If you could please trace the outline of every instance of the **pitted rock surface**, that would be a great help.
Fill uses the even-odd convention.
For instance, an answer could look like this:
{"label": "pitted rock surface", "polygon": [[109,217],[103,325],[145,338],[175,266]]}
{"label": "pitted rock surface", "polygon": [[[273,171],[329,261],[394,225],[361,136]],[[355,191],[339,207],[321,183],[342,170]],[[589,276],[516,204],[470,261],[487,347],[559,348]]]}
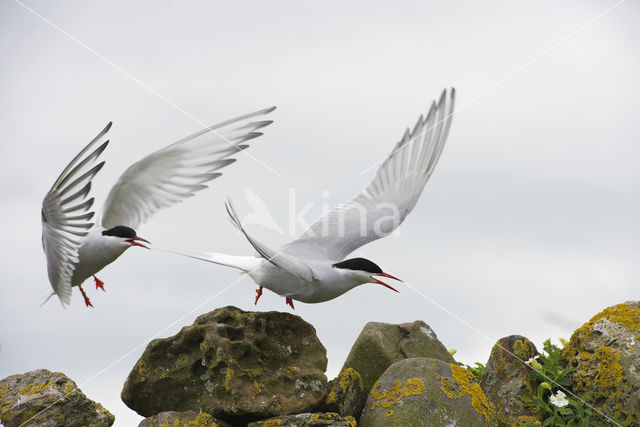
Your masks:
{"label": "pitted rock surface", "polygon": [[175,336],[151,341],[127,378],[122,393],[124,403],[143,416],[150,416],[163,411],[201,411],[232,423],[244,423],[283,414],[309,412],[320,403],[326,394],[327,381],[324,373],[327,365],[326,350],[317,338],[314,327],[293,314],[277,312],[246,312],[235,307],[227,306],[199,316],[192,326],[185,327]]}

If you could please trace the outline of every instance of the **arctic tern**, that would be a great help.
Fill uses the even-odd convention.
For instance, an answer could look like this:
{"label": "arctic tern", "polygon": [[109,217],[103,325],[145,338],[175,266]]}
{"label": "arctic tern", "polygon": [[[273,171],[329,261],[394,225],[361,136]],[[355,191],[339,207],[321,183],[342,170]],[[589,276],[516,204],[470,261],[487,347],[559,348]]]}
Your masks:
{"label": "arctic tern", "polygon": [[71,302],[72,287],[76,286],[80,289],[86,306],[93,306],[81,285],[87,279],[93,275],[97,290],[105,284],[94,275],[133,246],[147,248],[148,241],[137,235],[135,229],[160,209],[171,206],[206,188],[208,182],[222,175],[219,170],[236,161],[231,156],[248,147],[249,141],[261,135],[259,130],[271,124],[271,120],[257,120],[275,109],[271,107],[211,126],[152,153],[131,165],[119,178],[108,194],[96,223],[90,222],[95,213],[92,209],[94,199],[91,195],[91,182],[106,162],[95,163],[110,142],[104,138],[113,124],[108,124],[65,168],[46,195],[42,205],[42,242],[47,261],[48,275],[53,291],[47,298],[57,295],[63,306]]}
{"label": "arctic tern", "polygon": [[234,226],[241,231],[258,254],[251,256],[235,256],[212,252],[198,253],[184,253],[169,251],[213,263],[237,268],[249,275],[259,286],[255,300],[256,305],[264,287],[286,298],[286,303],[294,309],[293,300],[309,303],[317,303],[327,301],[337,297],[357,286],[367,283],[377,283],[397,292],[394,288],[378,279],[383,277],[400,280],[384,271],[374,262],[361,257],[345,258],[359,247],[392,233],[412,210],[437,163],[448,135],[454,108],[455,89],[444,90],[437,103],[433,102],[426,116],[421,116],[411,131],[408,127],[403,136],[380,167],[370,184],[359,194],[349,201],[333,209],[310,226],[304,233],[278,250],[271,249],[250,236],[243,226],[231,202],[227,202],[227,212]]}

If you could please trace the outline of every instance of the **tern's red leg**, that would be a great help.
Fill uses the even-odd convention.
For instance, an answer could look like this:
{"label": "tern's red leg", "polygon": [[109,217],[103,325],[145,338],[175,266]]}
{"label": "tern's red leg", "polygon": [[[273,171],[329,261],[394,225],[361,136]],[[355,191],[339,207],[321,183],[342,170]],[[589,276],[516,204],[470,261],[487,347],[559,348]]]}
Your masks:
{"label": "tern's red leg", "polygon": [[255,301],[254,305],[257,305],[257,303],[262,294],[263,286],[260,286],[259,289],[256,290],[256,294]]}
{"label": "tern's red leg", "polygon": [[90,300],[83,289],[82,286],[79,286],[79,288],[81,292],[84,299],[85,305],[88,307],[92,307],[93,309],[93,306]]}
{"label": "tern's red leg", "polygon": [[295,310],[292,299],[288,297],[286,297],[286,304],[290,306],[293,310],[294,308]]}
{"label": "tern's red leg", "polygon": [[97,289],[101,289],[104,291],[105,291],[104,286],[104,282],[99,279],[94,275],[93,276],[93,277],[95,281],[96,291]]}

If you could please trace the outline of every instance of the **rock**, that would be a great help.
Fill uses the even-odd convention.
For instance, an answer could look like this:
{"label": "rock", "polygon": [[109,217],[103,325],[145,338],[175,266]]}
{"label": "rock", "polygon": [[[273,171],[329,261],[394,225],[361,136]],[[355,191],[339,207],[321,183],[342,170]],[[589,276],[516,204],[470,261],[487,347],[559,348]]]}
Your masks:
{"label": "rock", "polygon": [[610,411],[619,421],[631,425],[638,425],[640,421],[640,301],[623,303],[610,307],[595,315],[591,320],[575,331],[563,351],[562,356],[568,367],[577,369],[568,376],[572,383],[572,392],[583,398],[602,412]]}
{"label": "rock", "polygon": [[171,411],[165,411],[151,417],[146,418],[140,423],[138,427],[163,427],[167,426],[178,427],[230,427],[228,423],[217,419],[209,414],[203,412],[199,413],[194,411],[177,412]]}
{"label": "rock", "polygon": [[337,413],[343,416],[351,416],[358,420],[368,394],[364,392],[361,378],[358,372],[349,367],[343,371],[334,379],[330,382],[328,387],[329,391],[326,397],[322,408],[324,412],[330,412]]}
{"label": "rock", "polygon": [[296,427],[319,426],[353,427],[356,427],[357,423],[353,417],[343,417],[336,413],[326,412],[328,413],[306,413],[295,415],[282,416],[256,422],[249,423],[246,427],[272,427],[279,426]]}
{"label": "rock", "polygon": [[96,426],[111,426],[114,422],[115,417],[101,405],[87,398],[72,380],[60,372],[52,372],[45,369],[40,369],[17,375],[13,375],[0,380],[0,423],[6,427],[29,426],[89,425]]}
{"label": "rock", "polygon": [[448,363],[439,359],[427,358],[410,358],[395,363],[389,367],[372,387],[359,422],[362,427],[386,425],[403,426],[477,426],[496,425],[494,410],[470,372],[455,363]]}
{"label": "rock", "polygon": [[122,400],[131,408],[143,416],[150,416],[163,411],[201,411],[230,422],[239,424],[283,414],[309,412],[319,405],[326,394],[327,381],[324,373],[327,365],[326,350],[317,338],[314,328],[297,316],[278,312],[246,312],[234,307],[224,307],[198,317],[193,325],[184,328],[175,336],[151,342],[128,376],[122,391]]}
{"label": "rock", "polygon": [[521,425],[525,423],[534,423],[542,420],[538,410],[531,407],[525,407],[523,403],[535,400],[537,384],[532,370],[523,362],[535,357],[538,353],[533,343],[523,336],[513,335],[501,339],[495,344],[485,368],[480,385],[485,394],[496,410],[496,418],[498,422],[507,425]]}
{"label": "rock", "polygon": [[388,367],[395,362],[408,358],[423,357],[435,358],[448,362],[454,362],[454,360],[429,326],[422,321],[416,321],[412,323],[394,324],[371,322],[366,324],[353,346],[341,370],[352,368],[360,374],[362,379],[364,392],[369,393],[373,384]]}

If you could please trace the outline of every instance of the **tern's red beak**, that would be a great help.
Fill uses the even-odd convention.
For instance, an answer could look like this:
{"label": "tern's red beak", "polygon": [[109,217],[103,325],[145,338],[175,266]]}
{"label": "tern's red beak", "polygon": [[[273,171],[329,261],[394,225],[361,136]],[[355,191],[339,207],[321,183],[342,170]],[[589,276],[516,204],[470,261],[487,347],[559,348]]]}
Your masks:
{"label": "tern's red beak", "polygon": [[370,276],[371,279],[375,281],[375,282],[384,286],[391,290],[392,290],[399,293],[400,292],[391,286],[377,279],[375,276],[382,277],[386,277],[402,282],[402,280],[396,277],[389,274],[382,272],[384,273],[377,274]]}
{"label": "tern's red beak", "polygon": [[134,237],[136,238],[126,240],[126,242],[130,243],[133,246],[137,246],[149,249],[149,247],[148,247],[143,244],[139,243],[141,241],[150,244],[150,242],[143,238],[139,237]]}

